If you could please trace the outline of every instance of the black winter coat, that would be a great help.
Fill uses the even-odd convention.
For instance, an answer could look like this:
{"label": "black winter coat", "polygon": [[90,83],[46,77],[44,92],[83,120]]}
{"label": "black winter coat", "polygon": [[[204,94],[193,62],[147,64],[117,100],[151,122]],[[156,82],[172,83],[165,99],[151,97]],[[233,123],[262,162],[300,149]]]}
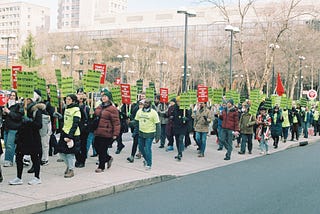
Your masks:
{"label": "black winter coat", "polygon": [[40,103],[36,104],[32,103],[27,106],[27,115],[23,120],[22,125],[18,130],[16,137],[16,154],[20,153],[26,155],[36,154],[40,154],[42,152],[41,139],[39,132],[39,131],[42,127],[42,113],[45,109],[45,104]]}
{"label": "black winter coat", "polygon": [[22,107],[21,104],[18,103],[13,105],[9,108],[10,112],[8,115],[4,115],[4,121],[5,119],[4,125],[4,129],[7,130],[18,130],[22,124],[22,119],[24,112]]}

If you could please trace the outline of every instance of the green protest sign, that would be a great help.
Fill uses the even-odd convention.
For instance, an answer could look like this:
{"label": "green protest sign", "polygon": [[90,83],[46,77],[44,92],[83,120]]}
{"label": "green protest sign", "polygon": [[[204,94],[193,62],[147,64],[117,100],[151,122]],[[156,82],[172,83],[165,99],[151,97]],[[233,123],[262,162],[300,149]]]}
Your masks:
{"label": "green protest sign", "polygon": [[177,95],[178,94],[172,93],[168,95],[169,102],[171,101],[169,100],[173,100],[172,99],[177,97]]}
{"label": "green protest sign", "polygon": [[221,103],[223,95],[223,89],[213,89],[213,92],[212,103],[217,104]]}
{"label": "green protest sign", "polygon": [[146,98],[151,99],[152,102],[154,99],[154,90],[156,89],[152,88],[146,88]]}
{"label": "green protest sign", "polygon": [[100,83],[101,72],[99,71],[88,70],[88,71],[84,76],[83,80],[84,90],[87,92],[97,92],[99,91]]}
{"label": "green protest sign", "polygon": [[51,106],[55,107],[59,107],[59,101],[58,97],[57,86],[52,84],[49,85],[50,91],[50,102]]}
{"label": "green protest sign", "polygon": [[306,98],[305,97],[301,97],[300,99],[300,103],[299,101],[301,107],[306,107],[307,106],[307,102],[308,102]]}
{"label": "green protest sign", "polygon": [[3,72],[1,72],[2,88],[4,90],[10,90],[12,89],[11,78],[11,69],[3,69],[1,71]]}
{"label": "green protest sign", "polygon": [[44,78],[39,78],[38,76],[37,81],[36,89],[40,90],[41,93],[43,98],[45,98],[47,92],[45,91],[47,90],[46,81]]}
{"label": "green protest sign", "polygon": [[65,97],[69,94],[73,94],[75,93],[73,89],[73,78],[71,77],[63,77],[61,81],[61,87],[60,89],[61,93],[61,97]]}
{"label": "green protest sign", "polygon": [[113,96],[113,102],[119,105],[120,105],[122,101],[121,92],[120,86],[116,86],[116,87],[111,88],[112,98]]}
{"label": "green protest sign", "polygon": [[137,93],[141,93],[143,90],[143,81],[144,80],[140,79],[136,81],[137,91]]}
{"label": "green protest sign", "polygon": [[61,88],[62,86],[62,79],[61,70],[59,69],[55,69],[55,73],[58,85],[58,88]]}
{"label": "green protest sign", "polygon": [[33,72],[18,72],[17,75],[17,88],[20,97],[28,98],[32,98],[34,94],[34,90],[36,86],[37,82],[36,80],[37,80],[36,74]]}
{"label": "green protest sign", "polygon": [[179,108],[182,109],[189,109],[190,107],[190,98],[189,94],[185,93],[182,93],[180,96],[180,104]]}
{"label": "green protest sign", "polygon": [[137,86],[130,86],[130,93],[131,99],[131,103],[133,103],[137,102]]}

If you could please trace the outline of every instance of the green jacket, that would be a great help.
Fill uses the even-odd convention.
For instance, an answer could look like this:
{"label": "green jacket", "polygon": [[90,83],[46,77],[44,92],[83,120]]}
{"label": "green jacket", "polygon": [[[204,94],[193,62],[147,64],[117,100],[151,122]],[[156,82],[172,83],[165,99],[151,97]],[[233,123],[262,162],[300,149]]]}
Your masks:
{"label": "green jacket", "polygon": [[240,131],[241,134],[253,134],[253,127],[256,123],[256,119],[255,116],[251,115],[251,114],[247,112],[242,114],[239,121]]}

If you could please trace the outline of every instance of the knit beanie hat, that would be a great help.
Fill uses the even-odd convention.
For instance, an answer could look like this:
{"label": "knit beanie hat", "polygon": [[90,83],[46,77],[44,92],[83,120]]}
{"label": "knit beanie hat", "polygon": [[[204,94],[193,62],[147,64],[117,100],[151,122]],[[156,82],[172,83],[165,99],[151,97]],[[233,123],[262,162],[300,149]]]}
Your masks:
{"label": "knit beanie hat", "polygon": [[112,94],[109,90],[105,89],[102,91],[104,95],[108,97],[110,101],[113,101]]}

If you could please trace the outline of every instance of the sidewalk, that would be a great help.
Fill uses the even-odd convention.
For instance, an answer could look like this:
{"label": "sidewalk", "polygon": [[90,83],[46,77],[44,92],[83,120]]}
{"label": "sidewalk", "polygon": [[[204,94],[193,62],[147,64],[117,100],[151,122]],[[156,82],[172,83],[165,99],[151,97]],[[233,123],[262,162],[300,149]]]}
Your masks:
{"label": "sidewalk", "polygon": [[[123,142],[126,146],[120,154],[115,155],[116,143],[110,151],[114,159],[112,167],[104,172],[99,174],[95,173],[97,158],[88,157],[85,168],[75,169],[75,175],[72,179],[67,179],[63,177],[65,169],[64,163],[55,162],[59,156],[50,157],[49,161],[49,165],[41,167],[41,175],[42,184],[33,186],[27,184],[34,174],[27,174],[28,167],[24,167],[23,177],[24,185],[12,186],[8,185],[8,181],[16,177],[16,167],[2,168],[4,177],[3,181],[0,185],[0,213],[33,213],[98,197],[112,194],[123,191],[164,181],[186,175],[198,172],[223,166],[261,156],[258,149],[258,142],[254,140],[253,154],[238,155],[239,148],[234,148],[232,156],[230,161],[224,161],[225,151],[217,151],[216,136],[209,136],[207,140],[207,146],[204,158],[198,158],[196,148],[193,144],[185,151],[181,162],[176,161],[173,157],[177,154],[176,149],[172,152],[167,152],[163,149],[158,148],[159,144],[153,144],[153,163],[152,170],[146,171],[143,166],[142,159],[135,159],[134,163],[128,163],[126,159],[129,155],[131,151],[131,142]],[[279,142],[279,149],[273,149],[271,142],[269,146],[270,153],[281,151],[292,147],[299,146],[299,142],[295,141],[287,141],[287,143]],[[320,137],[310,136],[308,139],[301,138],[300,142],[306,140],[310,143],[314,143],[320,139]],[[89,154],[93,154],[90,150]]]}

